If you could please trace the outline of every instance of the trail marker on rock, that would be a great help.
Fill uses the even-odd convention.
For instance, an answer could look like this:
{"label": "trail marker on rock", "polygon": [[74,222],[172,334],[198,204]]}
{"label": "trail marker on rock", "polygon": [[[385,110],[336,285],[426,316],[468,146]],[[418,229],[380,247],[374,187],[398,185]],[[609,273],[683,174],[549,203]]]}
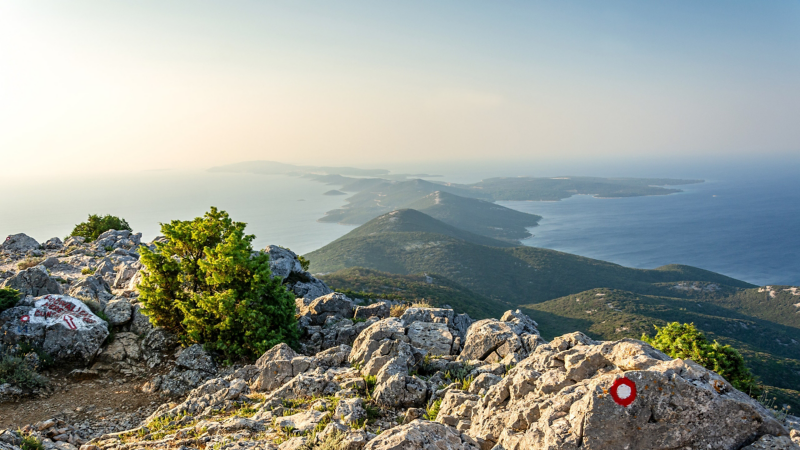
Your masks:
{"label": "trail marker on rock", "polygon": [[635,400],[637,393],[635,382],[625,377],[615,380],[610,390],[610,394],[615,402],[623,407],[627,407]]}

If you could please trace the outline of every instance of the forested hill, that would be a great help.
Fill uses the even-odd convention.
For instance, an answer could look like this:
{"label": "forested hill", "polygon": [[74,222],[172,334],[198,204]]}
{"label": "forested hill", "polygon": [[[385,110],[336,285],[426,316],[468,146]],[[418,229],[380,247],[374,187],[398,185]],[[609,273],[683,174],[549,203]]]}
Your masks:
{"label": "forested hill", "polygon": [[482,245],[452,231],[451,227],[419,212],[404,214],[403,228],[396,227],[391,213],[381,217],[318,250],[305,255],[311,262],[311,272],[328,273],[352,267],[363,267],[396,274],[437,273],[481,295],[514,305],[537,303],[598,287],[621,289],[652,294],[669,293],[671,286],[683,282],[710,282],[729,289],[754,287],[747,283],[715,273],[687,266],[671,265],[652,270],[634,269],[607,262],[551,250],[531,247],[503,247]]}

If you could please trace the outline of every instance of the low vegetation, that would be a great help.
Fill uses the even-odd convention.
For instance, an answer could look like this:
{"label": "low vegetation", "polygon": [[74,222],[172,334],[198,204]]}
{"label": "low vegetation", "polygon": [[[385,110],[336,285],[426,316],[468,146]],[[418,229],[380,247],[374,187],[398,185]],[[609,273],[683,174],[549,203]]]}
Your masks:
{"label": "low vegetation", "polygon": [[44,257],[28,257],[17,263],[17,268],[20,270],[25,270],[36,266],[40,264],[44,261]]}
{"label": "low vegetation", "polygon": [[19,300],[20,296],[18,291],[14,289],[10,288],[0,288],[0,313],[6,310],[15,306]]}
{"label": "low vegetation", "polygon": [[717,341],[711,342],[692,324],[681,324],[677,322],[672,322],[663,327],[656,326],[657,334],[651,338],[646,335],[642,335],[642,340],[649,343],[655,348],[662,351],[673,358],[690,359],[722,376],[736,388],[744,392],[754,392],[757,388],[755,379],[746,366],[744,360],[739,352],[729,345],[721,345]]}
{"label": "low vegetation", "polygon": [[125,230],[132,231],[131,227],[125,219],[110,215],[101,216],[95,214],[91,214],[86,221],[76,225],[68,237],[75,236],[79,236],[85,238],[86,242],[91,242],[97,239],[103,233],[110,230]]}
{"label": "low vegetation", "polygon": [[142,246],[140,259],[144,265],[143,277],[139,289],[144,311],[155,325],[165,327],[177,333],[184,344],[199,343],[210,349],[221,352],[230,360],[234,358],[256,358],[278,343],[286,342],[294,346],[299,336],[295,315],[294,296],[276,279],[271,277],[267,253],[253,253],[252,242],[255,237],[244,233],[246,224],[232,221],[227,213],[213,208],[203,216],[189,221],[173,221],[160,227],[167,241],[157,243],[154,252]]}

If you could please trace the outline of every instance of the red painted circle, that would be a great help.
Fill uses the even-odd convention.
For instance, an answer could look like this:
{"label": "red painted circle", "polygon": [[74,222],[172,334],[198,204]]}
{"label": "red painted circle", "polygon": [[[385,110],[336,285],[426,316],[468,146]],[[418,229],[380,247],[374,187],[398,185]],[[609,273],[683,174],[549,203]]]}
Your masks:
{"label": "red painted circle", "polygon": [[635,399],[637,395],[636,385],[633,381],[625,377],[616,380],[613,384],[610,390],[610,394],[616,403],[624,407],[629,406]]}
{"label": "red painted circle", "polygon": [[30,319],[31,318],[27,315],[25,315],[20,318],[20,320],[23,322],[28,322]]}

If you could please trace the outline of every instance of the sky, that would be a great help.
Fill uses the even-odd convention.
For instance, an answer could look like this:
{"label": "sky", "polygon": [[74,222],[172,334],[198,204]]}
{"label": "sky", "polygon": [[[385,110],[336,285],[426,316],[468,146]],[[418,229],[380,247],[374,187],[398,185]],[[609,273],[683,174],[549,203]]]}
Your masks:
{"label": "sky", "polygon": [[0,165],[6,175],[118,173],[182,168],[201,169],[221,164],[260,159],[302,164],[343,164],[371,167],[427,161],[589,161],[602,158],[681,160],[704,158],[777,158],[800,154],[800,1],[642,1],[437,1],[227,1],[179,0],[95,1],[3,0],[0,4]]}

